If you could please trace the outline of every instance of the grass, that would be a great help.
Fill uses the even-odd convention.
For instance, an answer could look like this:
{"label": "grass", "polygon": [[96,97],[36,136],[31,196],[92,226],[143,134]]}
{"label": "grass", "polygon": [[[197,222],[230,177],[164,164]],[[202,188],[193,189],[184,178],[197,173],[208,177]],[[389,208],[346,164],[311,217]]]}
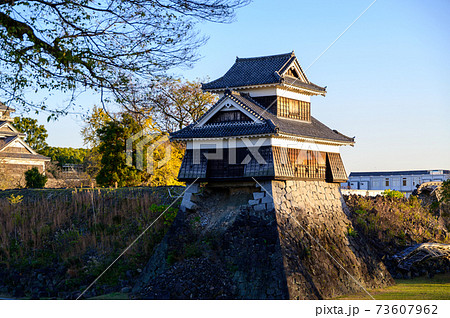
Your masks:
{"label": "grass", "polygon": [[[53,280],[53,275],[57,275],[56,280],[62,282],[58,287],[58,292],[67,292],[77,290],[97,276],[150,224],[155,221],[174,199],[173,196],[182,188],[173,188],[169,194],[169,187],[144,187],[140,188],[99,189],[29,189],[0,191],[0,275],[7,274],[13,269],[28,279],[36,269],[44,269]],[[120,279],[130,279],[137,274],[135,269],[144,267],[156,244],[160,242],[176,215],[178,205],[173,205],[132,248],[100,279],[99,284],[116,287]],[[28,297],[30,293],[29,285],[25,284],[25,293]],[[52,289],[52,298],[56,291]],[[0,285],[4,284],[1,278]],[[125,273],[131,269],[130,274]],[[55,268],[61,269],[55,272]],[[9,282],[13,280],[4,279]]]}
{"label": "grass", "polygon": [[[404,279],[396,280],[396,285],[381,289],[373,289],[369,291],[376,300],[450,300],[450,273],[438,274],[434,278],[420,277],[412,279]],[[92,300],[128,300],[129,298],[127,294],[121,293],[112,293],[90,298]],[[352,295],[342,296],[334,299],[341,300],[365,300],[369,298],[364,292]]]}
{"label": "grass", "polygon": [[[377,300],[450,300],[450,273],[445,274],[437,274],[434,278],[420,277],[406,280],[402,279],[396,280],[396,285],[381,289],[373,289],[368,292]],[[366,293],[359,293],[357,294],[344,296],[335,298],[341,300],[358,300],[369,299]]]}

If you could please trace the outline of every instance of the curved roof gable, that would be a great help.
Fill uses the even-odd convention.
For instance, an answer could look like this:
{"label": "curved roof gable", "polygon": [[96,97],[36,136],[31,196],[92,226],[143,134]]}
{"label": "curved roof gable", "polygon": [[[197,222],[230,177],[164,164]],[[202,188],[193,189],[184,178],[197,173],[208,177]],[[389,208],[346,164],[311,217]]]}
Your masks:
{"label": "curved roof gable", "polygon": [[[202,88],[207,91],[217,91],[224,90],[228,88],[233,88],[253,86],[263,85],[286,84],[296,87],[311,90],[319,94],[325,94],[326,89],[310,82],[301,68],[294,52],[282,54],[267,56],[247,58],[237,58],[232,67],[227,71],[225,75],[211,82],[202,84]],[[286,76],[286,72],[291,68],[295,68],[299,76],[298,78]]]}

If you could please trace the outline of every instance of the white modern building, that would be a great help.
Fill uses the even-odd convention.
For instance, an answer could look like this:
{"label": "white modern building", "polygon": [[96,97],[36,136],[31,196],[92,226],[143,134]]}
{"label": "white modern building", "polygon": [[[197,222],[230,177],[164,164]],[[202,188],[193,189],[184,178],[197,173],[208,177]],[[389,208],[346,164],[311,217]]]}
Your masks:
{"label": "white modern building", "polygon": [[444,181],[450,178],[450,170],[415,170],[411,171],[390,171],[368,172],[351,172],[349,176],[348,182],[342,184],[343,188],[363,190],[385,190],[390,189],[410,193],[419,185],[426,182],[435,181]]}

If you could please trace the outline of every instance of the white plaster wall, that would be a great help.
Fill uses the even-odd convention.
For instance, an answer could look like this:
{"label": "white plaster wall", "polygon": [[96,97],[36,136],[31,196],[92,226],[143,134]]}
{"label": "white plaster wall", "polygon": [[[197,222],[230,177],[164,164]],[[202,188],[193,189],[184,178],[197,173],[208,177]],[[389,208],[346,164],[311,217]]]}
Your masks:
{"label": "white plaster wall", "polygon": [[[277,95],[283,97],[299,100],[303,101],[310,102],[310,96],[302,94],[288,90],[280,88],[272,87],[264,87],[260,88],[238,89],[236,90],[243,93],[249,93],[251,97],[255,97],[272,96]],[[218,94],[219,98],[223,97],[224,93],[222,92]]]}
{"label": "white plaster wall", "polygon": [[281,89],[282,88],[277,88],[276,91],[277,95],[283,97],[299,100],[303,101],[310,102],[310,96],[287,90]]}
{"label": "white plaster wall", "polygon": [[339,153],[339,146],[311,142],[291,140],[282,138],[274,138],[269,136],[267,137],[239,138],[215,139],[208,139],[188,141],[186,145],[187,149],[205,149],[228,148],[241,148],[251,146],[275,146],[307,150],[328,152]]}

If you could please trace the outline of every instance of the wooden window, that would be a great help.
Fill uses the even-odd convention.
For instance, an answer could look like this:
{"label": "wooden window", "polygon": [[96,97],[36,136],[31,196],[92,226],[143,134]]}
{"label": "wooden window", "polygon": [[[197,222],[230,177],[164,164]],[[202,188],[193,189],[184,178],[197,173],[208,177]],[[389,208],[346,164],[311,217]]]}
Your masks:
{"label": "wooden window", "polygon": [[291,99],[279,96],[277,103],[277,115],[283,117],[301,120],[310,121],[310,103],[308,102]]}
{"label": "wooden window", "polygon": [[301,179],[318,179],[325,180],[326,176],[326,153],[322,152],[296,149],[289,148],[273,147],[275,170],[276,176],[283,177],[293,177]]}
{"label": "wooden window", "polygon": [[309,121],[311,121],[310,108],[310,103],[308,102],[302,102],[304,103],[303,108],[305,110],[301,112],[304,114],[304,120]]}
{"label": "wooden window", "polygon": [[279,116],[286,117],[290,116],[289,115],[289,110],[287,100],[287,98],[282,97],[278,97],[278,110]]}
{"label": "wooden window", "polygon": [[403,178],[402,183],[403,186],[407,186],[407,179],[405,178]]}
{"label": "wooden window", "polygon": [[324,152],[320,152],[316,151],[315,154],[317,162],[316,172],[317,176],[317,178],[321,179],[325,179],[326,177],[326,153]]}
{"label": "wooden window", "polygon": [[301,112],[300,105],[299,101],[295,100],[288,100],[289,106],[289,117],[295,119],[300,119],[301,117]]}
{"label": "wooden window", "polygon": [[330,182],[343,182],[347,181],[347,177],[343,163],[339,153],[327,153],[327,181]]}
{"label": "wooden window", "polygon": [[390,185],[389,180],[389,178],[386,178],[385,181],[385,186],[388,187]]}

